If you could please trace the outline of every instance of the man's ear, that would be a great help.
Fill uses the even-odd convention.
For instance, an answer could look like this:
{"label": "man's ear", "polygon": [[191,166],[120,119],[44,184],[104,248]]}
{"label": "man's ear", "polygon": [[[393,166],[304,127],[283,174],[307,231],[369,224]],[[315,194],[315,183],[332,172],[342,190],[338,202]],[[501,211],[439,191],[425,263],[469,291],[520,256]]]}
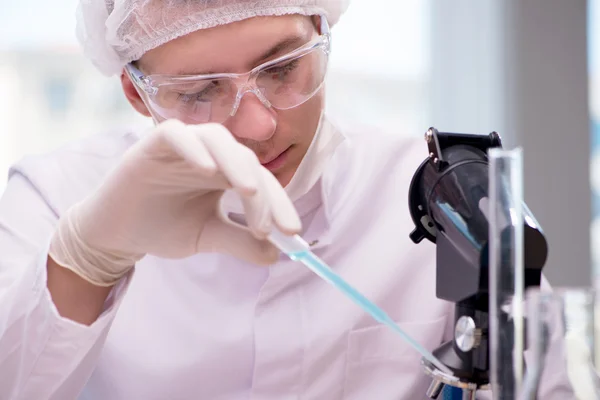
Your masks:
{"label": "man's ear", "polygon": [[146,106],[139,93],[135,85],[131,80],[128,74],[127,74],[123,68],[121,75],[121,82],[124,93],[126,97],[129,102],[134,108],[137,111],[141,114],[147,117],[151,117],[151,114]]}

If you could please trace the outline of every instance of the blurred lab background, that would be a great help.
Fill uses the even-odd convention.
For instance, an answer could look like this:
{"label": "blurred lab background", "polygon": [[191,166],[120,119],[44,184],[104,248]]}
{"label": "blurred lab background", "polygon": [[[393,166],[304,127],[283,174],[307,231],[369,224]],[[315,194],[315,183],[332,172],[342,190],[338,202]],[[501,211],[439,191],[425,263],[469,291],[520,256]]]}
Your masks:
{"label": "blurred lab background", "polygon": [[[333,30],[333,51],[329,70],[327,108],[337,118],[351,118],[380,127],[390,134],[422,136],[430,125],[444,131],[471,133],[500,132],[507,147],[522,146],[524,150],[525,199],[550,239],[550,255],[546,273],[553,285],[588,285],[594,268],[600,265],[600,0],[400,0],[352,0],[349,11]],[[4,0],[0,4],[0,192],[5,188],[8,166],[26,154],[48,151],[70,140],[114,129],[148,126],[149,122],[135,113],[122,95],[118,78],[105,78],[82,56],[74,35],[76,0],[22,0],[11,2]]]}

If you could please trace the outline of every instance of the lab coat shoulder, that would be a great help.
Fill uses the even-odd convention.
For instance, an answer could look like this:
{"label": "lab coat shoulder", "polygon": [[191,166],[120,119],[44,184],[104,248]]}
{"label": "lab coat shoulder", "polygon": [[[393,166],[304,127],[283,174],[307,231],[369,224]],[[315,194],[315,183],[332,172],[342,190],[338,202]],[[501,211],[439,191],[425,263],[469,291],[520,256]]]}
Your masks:
{"label": "lab coat shoulder", "polygon": [[413,135],[400,134],[396,135],[372,128],[359,126],[350,128],[345,127],[341,129],[345,139],[333,155],[328,168],[323,175],[324,197],[327,208],[333,218],[343,205],[353,204],[357,207],[365,207],[367,202],[374,206],[378,203],[395,202],[395,207],[383,207],[387,213],[391,212],[408,217],[408,194],[411,180],[418,167],[427,158],[427,148],[423,140]]}
{"label": "lab coat shoulder", "polygon": [[9,180],[16,174],[23,176],[46,202],[58,217],[73,204],[81,200],[92,192],[98,186],[109,171],[114,168],[121,157],[139,138],[133,133],[113,132],[94,135],[77,140],[44,154],[27,155],[9,169]]}
{"label": "lab coat shoulder", "polygon": [[407,166],[415,170],[428,154],[426,144],[421,137],[405,133],[394,133],[373,127],[359,125],[350,127],[345,125],[337,125],[345,139],[334,155],[332,161],[355,161],[353,169],[357,170],[369,165],[373,171],[390,166],[400,167]]}
{"label": "lab coat shoulder", "polygon": [[[428,315],[433,319],[449,312],[448,304],[435,297],[435,246],[427,240],[415,245],[408,236],[415,227],[411,217],[408,205],[410,183],[420,164],[426,159],[427,149],[424,142],[413,137],[380,133],[374,129],[343,129],[345,140],[339,145],[323,175],[323,206],[330,225],[330,234],[341,248],[354,248],[353,257],[360,259],[359,253],[364,253],[365,263],[377,264],[377,273],[382,277],[371,276],[374,282],[390,282],[390,286],[385,288],[379,287],[377,291],[382,294],[386,291],[397,293],[394,302],[399,303],[423,296],[428,300],[422,303],[422,314],[390,305],[390,309],[396,307],[396,317],[406,321],[423,319]],[[418,288],[418,293],[413,293],[404,287],[409,281],[412,288]]]}

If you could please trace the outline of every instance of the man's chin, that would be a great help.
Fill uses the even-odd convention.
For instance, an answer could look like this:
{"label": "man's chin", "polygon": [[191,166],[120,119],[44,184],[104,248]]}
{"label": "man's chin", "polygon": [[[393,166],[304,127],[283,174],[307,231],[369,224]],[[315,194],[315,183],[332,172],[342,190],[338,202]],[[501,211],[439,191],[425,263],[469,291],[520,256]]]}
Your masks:
{"label": "man's chin", "polygon": [[279,182],[281,186],[285,188],[291,181],[293,177],[295,169],[289,168],[283,168],[282,170],[276,171],[271,171],[271,172],[278,181]]}

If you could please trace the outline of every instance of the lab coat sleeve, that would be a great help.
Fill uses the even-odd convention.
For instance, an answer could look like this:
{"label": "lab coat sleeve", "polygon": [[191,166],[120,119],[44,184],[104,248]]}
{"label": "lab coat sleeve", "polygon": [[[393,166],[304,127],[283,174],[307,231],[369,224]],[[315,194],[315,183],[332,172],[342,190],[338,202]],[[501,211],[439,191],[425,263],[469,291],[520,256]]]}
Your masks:
{"label": "lab coat sleeve", "polygon": [[5,191],[0,200],[0,399],[76,399],[93,370],[120,302],[131,278],[130,274],[115,286],[106,302],[104,312],[91,326],[85,326],[59,316],[46,287],[46,265],[49,240],[59,217],[41,191],[24,175],[17,172],[11,175]]}

